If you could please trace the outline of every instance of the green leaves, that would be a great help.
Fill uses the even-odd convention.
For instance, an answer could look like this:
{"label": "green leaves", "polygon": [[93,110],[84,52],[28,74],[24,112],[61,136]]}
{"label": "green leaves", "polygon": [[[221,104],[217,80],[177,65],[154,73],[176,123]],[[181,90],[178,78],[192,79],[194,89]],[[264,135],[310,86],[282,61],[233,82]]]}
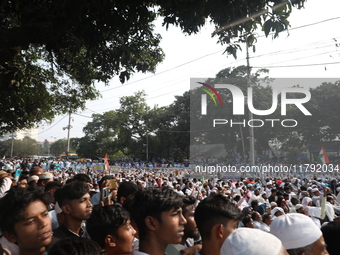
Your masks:
{"label": "green leaves", "polygon": [[48,1],[5,0],[1,2],[0,15],[0,87],[6,99],[0,106],[0,133],[11,131],[32,126],[44,120],[50,120],[57,114],[64,113],[84,107],[86,100],[92,100],[100,95],[93,85],[96,80],[107,83],[116,75],[123,84],[136,72],[155,72],[157,64],[163,61],[165,55],[160,46],[161,36],[154,31],[154,22],[158,16],[163,18],[163,26],[177,25],[187,34],[197,33],[207,20],[215,24],[217,29],[213,36],[217,36],[219,42],[226,46],[226,52],[236,58],[246,35],[248,35],[248,46],[255,48],[256,38],[252,35],[261,26],[267,37],[273,31],[275,37],[290,26],[288,20],[292,7],[302,8],[305,0],[287,2],[267,0],[235,1],[216,0],[212,1],[200,0],[177,1],[163,0],[140,1],[134,0],[97,2],[90,0]]}

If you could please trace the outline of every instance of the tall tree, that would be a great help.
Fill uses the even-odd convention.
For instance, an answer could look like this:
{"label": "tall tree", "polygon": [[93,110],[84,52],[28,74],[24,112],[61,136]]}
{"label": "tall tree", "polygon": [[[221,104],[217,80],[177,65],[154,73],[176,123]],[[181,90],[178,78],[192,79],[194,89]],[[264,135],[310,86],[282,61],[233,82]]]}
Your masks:
{"label": "tall tree", "polygon": [[52,154],[56,156],[60,156],[58,155],[66,153],[67,147],[67,139],[60,139],[56,141],[51,145],[50,151],[51,153]]}
{"label": "tall tree", "polygon": [[146,125],[148,117],[147,113],[150,111],[150,107],[146,104],[146,95],[144,91],[140,91],[131,96],[125,96],[120,99],[120,107],[117,111],[117,117],[119,128],[119,132],[117,142],[117,146],[121,152],[128,156],[131,156],[139,158],[146,158],[146,149],[143,145],[147,143],[146,137],[150,132],[150,127]]}
{"label": "tall tree", "polygon": [[48,140],[46,138],[41,146],[40,153],[40,154],[44,154],[48,155],[50,151],[50,144]]}
{"label": "tall tree", "polygon": [[105,153],[112,155],[119,151],[125,155],[131,157],[142,158],[146,158],[146,149],[144,145],[147,143],[147,135],[152,131],[152,127],[146,124],[148,121],[148,112],[150,108],[146,103],[144,92],[138,92],[131,96],[125,96],[120,99],[120,108],[114,111],[105,112],[104,114],[92,114],[93,120],[84,127],[85,136],[79,139],[79,143],[77,151],[80,155],[95,156],[104,156]]}
{"label": "tall tree", "polygon": [[13,149],[13,156],[25,157],[34,155],[38,155],[38,154],[40,151],[40,144],[35,140],[31,138],[26,136],[21,140],[14,140]]}
{"label": "tall tree", "polygon": [[119,76],[121,82],[127,81],[134,72],[154,72],[157,64],[163,60],[164,54],[159,46],[161,37],[155,33],[153,23],[157,17],[163,18],[163,26],[177,25],[187,34],[198,32],[208,19],[215,24],[217,30],[214,34],[219,42],[226,45],[226,51],[235,56],[240,42],[247,40],[251,47],[256,41],[252,33],[262,27],[266,34],[273,32],[275,37],[289,26],[288,18],[293,7],[302,8],[305,0],[284,1],[278,0],[228,1],[219,0],[211,1],[201,0],[176,2],[165,0],[140,1],[136,0],[98,2],[91,0],[48,1],[44,0],[32,1],[19,0],[15,1],[5,0],[1,2],[0,15],[0,87],[3,97],[0,103],[0,132],[9,132],[36,124],[43,120],[49,120],[59,113],[66,113],[85,106],[85,101],[96,98],[99,94],[94,85],[94,81],[108,82],[113,76]]}
{"label": "tall tree", "polygon": [[79,139],[77,147],[77,153],[84,156],[89,157],[103,157],[107,153],[111,155],[117,152],[116,145],[115,145],[118,133],[118,123],[117,115],[116,111],[109,111],[102,114],[92,114],[93,119],[83,129],[85,136]]}

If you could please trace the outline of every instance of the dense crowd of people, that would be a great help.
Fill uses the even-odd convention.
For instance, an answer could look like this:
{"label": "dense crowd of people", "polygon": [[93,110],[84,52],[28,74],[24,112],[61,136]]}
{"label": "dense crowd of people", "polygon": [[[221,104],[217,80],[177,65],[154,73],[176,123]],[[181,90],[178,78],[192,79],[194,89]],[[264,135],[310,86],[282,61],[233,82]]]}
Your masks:
{"label": "dense crowd of people", "polygon": [[14,162],[3,161],[0,173],[0,251],[4,254],[40,254],[101,254],[172,255],[187,254],[214,255],[259,254],[263,255],[292,254],[309,255],[320,254],[340,254],[336,243],[340,236],[340,187],[338,178],[299,178],[288,176],[278,178],[270,177],[256,178],[249,176],[235,180],[212,178],[187,178],[181,168],[168,169],[156,172],[151,169],[136,168],[114,171],[98,171],[88,168],[77,171],[69,166],[67,162],[57,168],[46,167],[46,161],[39,160],[33,161],[18,160]]}

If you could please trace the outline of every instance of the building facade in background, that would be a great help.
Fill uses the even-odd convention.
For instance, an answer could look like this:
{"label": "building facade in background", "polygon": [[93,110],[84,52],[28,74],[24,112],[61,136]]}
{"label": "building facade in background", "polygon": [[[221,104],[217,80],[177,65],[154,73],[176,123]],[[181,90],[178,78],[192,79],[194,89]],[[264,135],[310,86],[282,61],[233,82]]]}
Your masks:
{"label": "building facade in background", "polygon": [[1,140],[8,140],[12,139],[12,137],[16,140],[21,140],[26,136],[37,141],[38,141],[38,128],[35,128],[34,126],[34,128],[17,131],[13,133],[8,133],[4,134],[1,138]]}

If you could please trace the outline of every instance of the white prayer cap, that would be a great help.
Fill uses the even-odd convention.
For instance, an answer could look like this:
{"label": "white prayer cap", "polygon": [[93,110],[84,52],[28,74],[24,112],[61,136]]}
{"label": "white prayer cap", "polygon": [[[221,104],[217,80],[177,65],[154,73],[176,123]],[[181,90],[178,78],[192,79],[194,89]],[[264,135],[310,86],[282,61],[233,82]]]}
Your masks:
{"label": "white prayer cap", "polygon": [[271,216],[274,216],[276,212],[280,211],[280,212],[284,213],[284,210],[280,207],[276,207],[272,209],[271,212]]}
{"label": "white prayer cap", "polygon": [[33,175],[28,178],[28,183],[34,180],[35,181],[39,180],[39,176],[35,175]]}
{"label": "white prayer cap", "polygon": [[313,188],[312,191],[313,193],[319,191],[319,189],[317,188]]}
{"label": "white prayer cap", "polygon": [[271,202],[270,205],[272,207],[277,206],[277,203],[275,202]]}
{"label": "white prayer cap", "polygon": [[310,197],[304,197],[302,200],[302,204],[305,206],[309,205],[307,204],[313,201],[312,200]]}
{"label": "white prayer cap", "polygon": [[336,191],[340,192],[340,187],[338,187],[337,186]]}
{"label": "white prayer cap", "polygon": [[271,223],[270,228],[270,232],[274,235],[279,238],[286,249],[293,249],[297,248],[304,247],[313,243],[319,239],[322,235],[321,231],[312,220],[311,218],[302,214],[296,213],[291,213],[278,217]]}
{"label": "white prayer cap", "polygon": [[307,191],[312,190],[312,187],[308,187],[307,190]]}
{"label": "white prayer cap", "polygon": [[296,210],[298,210],[304,206],[301,204],[296,204],[295,207]]}
{"label": "white prayer cap", "polygon": [[236,196],[241,196],[236,193],[234,193],[233,196],[234,199]]}
{"label": "white prayer cap", "polygon": [[258,229],[246,228],[239,228],[230,234],[223,244],[220,251],[220,255],[247,255],[251,253],[253,255],[276,255],[280,252],[282,245],[281,241],[275,236],[264,231]]}
{"label": "white prayer cap", "polygon": [[272,181],[270,181],[266,183],[267,186],[272,185]]}

